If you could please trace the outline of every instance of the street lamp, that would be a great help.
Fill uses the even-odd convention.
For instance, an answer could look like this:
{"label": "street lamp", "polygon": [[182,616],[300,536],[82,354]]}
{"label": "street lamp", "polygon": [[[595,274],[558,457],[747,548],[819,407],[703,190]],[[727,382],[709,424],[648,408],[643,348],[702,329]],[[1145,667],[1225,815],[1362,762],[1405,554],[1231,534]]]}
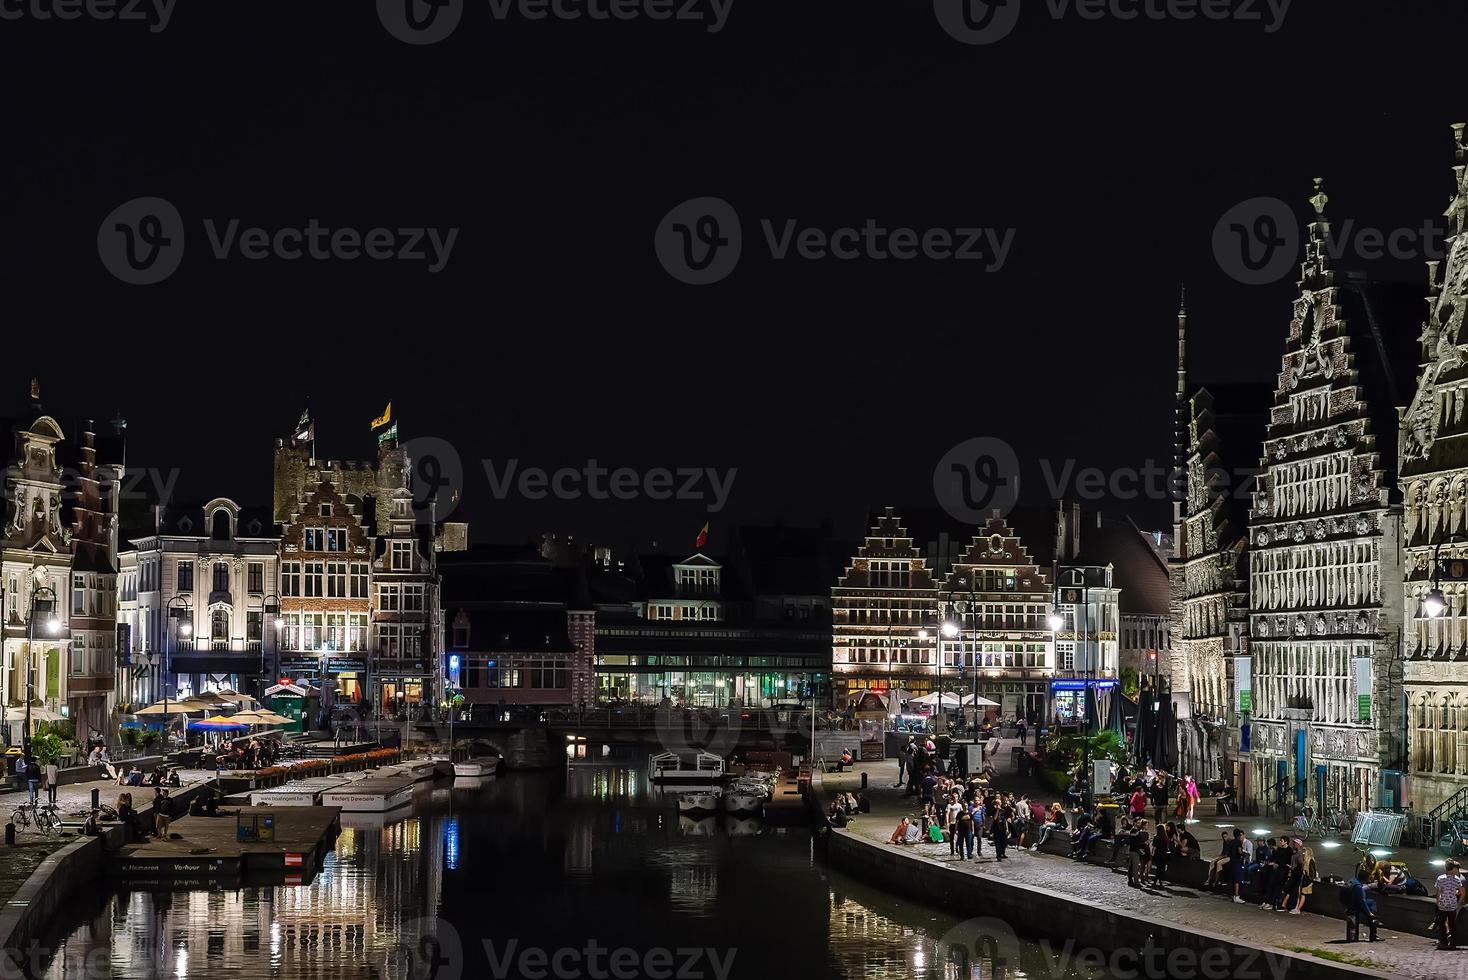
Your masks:
{"label": "street lamp", "polygon": [[31,749],[32,702],[34,698],[34,678],[33,659],[37,615],[45,615],[45,630],[48,635],[55,636],[59,634],[61,626],[60,621],[55,612],[56,592],[48,586],[38,586],[32,590],[28,623],[28,636],[26,660],[26,694],[22,740],[24,756],[29,757]]}
{"label": "street lamp", "polygon": [[[975,636],[974,650],[964,652],[974,661],[970,665],[973,670],[973,702],[972,707],[975,723],[972,730],[972,742],[977,745],[979,741],[978,708],[979,674],[977,651],[978,641],[977,596],[972,584],[968,579],[961,577],[956,580],[960,587],[966,586],[969,599],[968,606],[960,621],[966,624],[968,617],[972,617]],[[954,606],[952,598],[954,594],[962,594],[957,590],[949,590],[948,597],[950,609]],[[960,677],[964,666],[960,664]]]}
{"label": "street lamp", "polygon": [[[167,603],[167,614],[169,619],[176,621],[177,637],[189,638],[193,631],[191,601],[187,595],[177,594]],[[169,724],[167,720],[170,695],[170,644],[165,642],[160,665],[160,684],[163,690],[164,713],[164,732],[167,733]],[[167,750],[166,738],[163,743],[165,751]]]}
{"label": "street lamp", "polygon": [[1423,611],[1430,618],[1440,618],[1446,610],[1448,604],[1444,593],[1440,586],[1441,575],[1440,553],[1444,544],[1468,540],[1462,534],[1452,533],[1438,542],[1434,550],[1431,565],[1431,588],[1423,599]]}
{"label": "street lamp", "polygon": [[[937,707],[938,713],[935,717],[934,732],[937,733],[938,719],[942,717],[943,694],[942,685],[942,651],[941,638],[946,637],[951,639],[957,635],[959,631],[958,626],[951,621],[943,621],[937,629],[937,633],[931,634],[935,644],[935,668],[937,677],[938,699]],[[930,636],[928,629],[920,629],[918,635],[920,640],[926,641]]]}

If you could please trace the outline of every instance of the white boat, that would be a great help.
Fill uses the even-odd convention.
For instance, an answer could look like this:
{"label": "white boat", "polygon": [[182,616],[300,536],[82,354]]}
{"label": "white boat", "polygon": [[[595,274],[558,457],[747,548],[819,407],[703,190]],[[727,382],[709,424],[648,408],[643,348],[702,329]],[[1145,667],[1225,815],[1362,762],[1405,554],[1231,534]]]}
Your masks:
{"label": "white boat", "polygon": [[478,778],[494,776],[497,772],[500,759],[496,754],[476,757],[453,763],[453,773],[455,777],[473,777]]}
{"label": "white boat", "polygon": [[321,805],[338,807],[347,812],[386,813],[411,803],[416,784],[404,777],[388,778],[370,777],[321,793]]}
{"label": "white boat", "polygon": [[678,798],[678,806],[681,814],[711,814],[718,811],[721,793],[718,787],[712,787],[706,790],[700,790],[681,793]]}
{"label": "white boat", "polygon": [[757,787],[733,785],[728,787],[722,797],[725,811],[732,814],[743,813],[757,813],[761,811],[770,794],[762,787]]}
{"label": "white boat", "polygon": [[424,759],[397,763],[381,767],[375,771],[374,775],[386,777],[401,776],[416,782],[432,779],[436,774],[435,760],[429,759]]}
{"label": "white boat", "polygon": [[292,780],[276,787],[251,791],[248,795],[250,806],[305,806],[318,805],[324,792],[340,788],[364,778],[361,772],[334,776],[312,777]]}
{"label": "white boat", "polygon": [[681,753],[669,751],[653,755],[649,762],[649,776],[653,783],[676,783],[699,784],[716,783],[724,775],[725,761],[721,756],[707,752]]}

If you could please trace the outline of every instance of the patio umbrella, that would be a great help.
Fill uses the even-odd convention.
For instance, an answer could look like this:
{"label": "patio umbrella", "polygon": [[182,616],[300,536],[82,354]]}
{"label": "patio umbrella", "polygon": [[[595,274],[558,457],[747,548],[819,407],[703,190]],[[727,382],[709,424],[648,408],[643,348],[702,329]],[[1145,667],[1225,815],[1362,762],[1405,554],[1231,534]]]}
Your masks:
{"label": "patio umbrella", "polygon": [[248,731],[249,725],[230,721],[222,716],[216,718],[191,721],[188,727],[192,730],[219,731]]}
{"label": "patio umbrella", "polygon": [[257,699],[249,695],[237,692],[229,688],[224,688],[213,691],[204,692],[202,697],[217,699],[221,701],[240,706],[253,705],[258,703]]}
{"label": "patio umbrella", "polygon": [[983,697],[974,695],[964,695],[961,700],[961,704],[966,707],[1000,707],[999,703]]}
{"label": "patio umbrella", "polygon": [[1095,687],[1088,685],[1085,691],[1085,697],[1084,734],[1092,734],[1100,731],[1099,712]]}
{"label": "patio umbrella", "polygon": [[1125,699],[1119,684],[1111,688],[1108,709],[1108,715],[1106,728],[1124,736],[1125,732],[1124,714],[1125,708]]}
{"label": "patio umbrella", "polygon": [[[30,709],[30,715],[33,723],[42,722],[53,722],[63,720],[63,716],[57,712],[43,706],[32,705]],[[23,717],[25,713],[25,707],[23,705],[15,709],[17,715]]]}
{"label": "patio umbrella", "polygon": [[135,715],[146,715],[185,714],[209,711],[214,706],[189,699],[171,699],[166,702],[161,701],[136,711]]}

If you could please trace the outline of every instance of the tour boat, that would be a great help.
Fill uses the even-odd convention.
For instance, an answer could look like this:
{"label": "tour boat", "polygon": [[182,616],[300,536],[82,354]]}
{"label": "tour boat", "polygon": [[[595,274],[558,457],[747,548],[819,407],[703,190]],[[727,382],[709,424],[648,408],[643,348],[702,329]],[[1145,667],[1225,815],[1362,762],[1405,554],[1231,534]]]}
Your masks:
{"label": "tour boat", "polygon": [[681,814],[712,814],[718,810],[721,793],[717,787],[712,787],[706,790],[700,790],[681,793],[678,798],[678,806]]}
{"label": "tour boat", "polygon": [[453,763],[453,772],[456,777],[490,777],[495,775],[499,765],[500,759],[496,754],[476,757]]}
{"label": "tour boat", "polygon": [[373,776],[321,793],[321,805],[338,807],[348,812],[386,813],[411,803],[416,784],[404,777],[377,777]]}
{"label": "tour boat", "polygon": [[340,788],[364,778],[365,773],[351,773],[332,776],[311,777],[292,780],[273,788],[253,790],[248,794],[249,804],[255,806],[310,806],[319,804],[321,796],[324,792]]}
{"label": "tour boat", "polygon": [[726,787],[722,797],[725,811],[729,813],[742,813],[759,812],[769,797],[769,788],[763,781],[746,779],[733,782]]}
{"label": "tour boat", "polygon": [[653,755],[649,762],[649,773],[652,783],[663,783],[708,784],[718,782],[724,773],[725,761],[721,756],[707,752],[681,753],[669,751]]}

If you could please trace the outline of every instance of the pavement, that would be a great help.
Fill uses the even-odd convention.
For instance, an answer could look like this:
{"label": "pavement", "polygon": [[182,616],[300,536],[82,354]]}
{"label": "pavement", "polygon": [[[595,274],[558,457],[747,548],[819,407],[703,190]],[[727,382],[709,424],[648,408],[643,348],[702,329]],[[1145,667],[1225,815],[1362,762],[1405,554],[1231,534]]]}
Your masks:
{"label": "pavement", "polygon": [[[92,789],[98,789],[100,801],[115,807],[118,795],[125,792],[132,792],[135,807],[150,803],[154,794],[153,787],[121,787],[114,780],[100,779],[57,787],[57,807],[65,820],[82,819],[90,812]],[[0,793],[0,820],[8,821],[11,810],[27,800],[27,791],[8,789]],[[211,771],[178,770],[184,789],[213,778],[216,774]],[[41,836],[42,832],[32,827],[26,830],[17,827],[18,837]],[[171,794],[181,789],[171,789]],[[42,800],[47,795],[43,791]]]}
{"label": "pavement", "polygon": [[[1227,935],[1247,944],[1262,944],[1296,952],[1322,951],[1326,957],[1403,976],[1468,979],[1468,951],[1437,951],[1433,939],[1380,929],[1381,943],[1345,943],[1342,920],[1307,913],[1297,916],[1261,910],[1256,904],[1237,905],[1224,896],[1175,885],[1137,889],[1129,886],[1124,872],[1012,847],[1002,864],[995,859],[992,844],[986,844],[983,858],[971,862],[950,856],[948,843],[907,845],[900,849],[914,858],[949,865],[968,873],[993,876],[1078,897],[1098,905]],[[921,815],[915,797],[903,797],[896,787],[897,761],[860,763],[847,773],[822,775],[821,784],[827,794],[859,789],[862,772],[867,773],[871,813],[858,815],[848,826],[848,831],[891,848],[887,841],[901,818]],[[1010,766],[1008,748],[1018,743],[1009,738],[995,756],[998,789],[1029,794],[1032,800],[1051,803],[1058,795],[1035,780],[1022,778]],[[1190,825],[1208,860],[1220,851],[1218,824],[1234,820],[1249,833],[1260,828],[1286,833],[1254,817],[1211,818]],[[1340,867],[1339,873],[1353,869],[1358,855],[1349,845],[1331,852],[1313,844],[1323,874]],[[1423,878],[1435,877],[1433,870],[1408,861]],[[1418,851],[1419,861],[1425,865],[1428,854]]]}

